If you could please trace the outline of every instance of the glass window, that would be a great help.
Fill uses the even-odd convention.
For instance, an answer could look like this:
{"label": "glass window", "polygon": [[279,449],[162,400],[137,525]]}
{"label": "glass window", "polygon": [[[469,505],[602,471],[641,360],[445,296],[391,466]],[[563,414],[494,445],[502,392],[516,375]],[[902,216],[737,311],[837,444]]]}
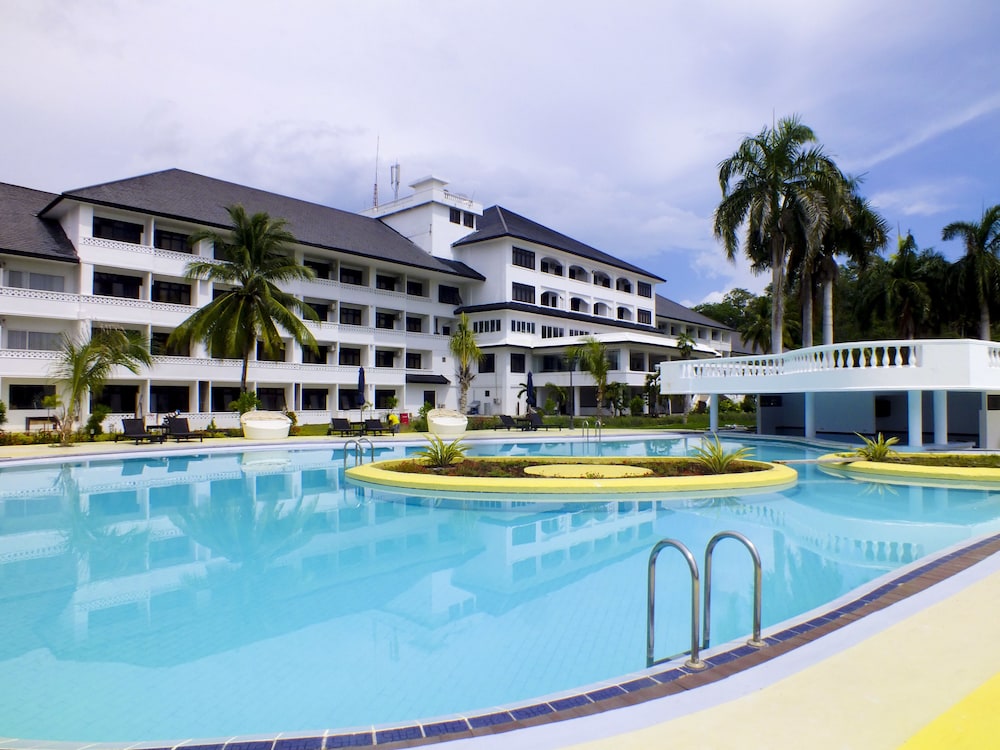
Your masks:
{"label": "glass window", "polygon": [[302,348],[302,362],[306,364],[315,364],[322,365],[326,364],[329,346],[321,345],[317,347],[319,351],[315,353],[307,347]]}
{"label": "glass window", "polygon": [[358,326],[362,325],[362,311],[356,308],[344,307],[340,307],[340,323],[346,325],[354,325]]}
{"label": "glass window", "polygon": [[141,278],[94,271],[94,287],[93,291],[95,295],[139,299],[140,295]]}
{"label": "glass window", "polygon": [[12,270],[7,272],[7,285],[11,287],[26,288],[43,291],[50,291],[63,292],[65,288],[65,280],[63,276],[31,272],[16,271]]}
{"label": "glass window", "polygon": [[303,259],[303,265],[308,268],[309,268],[314,272],[317,279],[329,279],[331,273],[332,267],[330,263],[325,263],[317,260]]}
{"label": "glass window", "polygon": [[361,350],[354,348],[344,348],[342,347],[339,352],[338,363],[341,365],[347,365],[360,366],[361,362]]}
{"label": "glass window", "polygon": [[376,312],[376,328],[385,329],[393,329],[395,325],[396,316],[394,313]]}
{"label": "glass window", "polygon": [[422,332],[422,318],[411,316],[406,316],[406,328],[407,332]]}
{"label": "glass window", "polygon": [[451,207],[449,211],[449,219],[451,223],[457,224],[461,224],[462,218],[462,213],[460,209],[455,208]]}
{"label": "glass window", "polygon": [[339,278],[341,283],[353,285],[364,285],[363,274],[361,270],[357,269],[341,267]]}
{"label": "glass window", "polygon": [[327,389],[315,388],[302,388],[302,410],[325,410],[327,407],[328,393]]}
{"label": "glass window", "polygon": [[[168,346],[169,333],[165,332],[153,332],[151,338],[151,354],[159,356],[182,356],[186,357],[190,356],[190,350],[188,346]],[[166,411],[162,409],[158,411]]]}
{"label": "glass window", "polygon": [[408,280],[406,284],[406,294],[413,296],[417,296],[424,297],[424,286],[423,282],[419,281]]}
{"label": "glass window", "polygon": [[388,350],[375,350],[375,367],[382,368],[393,368],[395,365],[395,352]]}
{"label": "glass window", "polygon": [[158,229],[154,230],[154,246],[159,249],[190,254],[193,250],[188,241],[189,237],[187,234]]}
{"label": "glass window", "polygon": [[43,401],[45,397],[55,395],[55,386],[39,384],[11,384],[9,388],[9,404],[11,409],[38,409],[43,408]]}
{"label": "glass window", "polygon": [[405,357],[405,367],[408,369],[422,369],[422,355],[419,353],[414,353],[408,352]]}
{"label": "glass window", "polygon": [[468,212],[463,212],[463,222],[465,227],[471,228],[475,228],[475,214]]}
{"label": "glass window", "polygon": [[140,224],[94,216],[93,220],[92,233],[94,237],[136,244],[140,244],[143,230],[143,226]]}
{"label": "glass window", "polygon": [[441,284],[439,287],[439,302],[449,304],[459,305],[462,303],[460,294],[460,290],[456,287],[448,286]]}
{"label": "glass window", "polygon": [[644,324],[651,324],[652,320],[652,315],[651,311],[647,310],[638,310],[638,322]]}
{"label": "glass window", "polygon": [[512,297],[513,301],[525,302],[527,303],[534,304],[535,300],[535,288],[532,286],[513,282],[512,287]]}
{"label": "glass window", "polygon": [[191,287],[187,284],[154,280],[152,288],[152,300],[158,302],[186,305],[191,305]]}
{"label": "glass window", "polygon": [[534,270],[535,268],[535,253],[532,251],[517,247],[512,248],[512,264],[516,266],[528,268]]}
{"label": "glass window", "polygon": [[652,296],[652,286],[647,282],[643,282],[641,281],[637,283],[637,291],[638,295],[649,298],[653,297]]}
{"label": "glass window", "polygon": [[491,353],[484,354],[479,362],[479,367],[478,369],[479,373],[491,373],[495,372],[495,354]]}
{"label": "glass window", "polygon": [[376,275],[376,289],[395,291],[399,280],[395,277],[384,275]]}
{"label": "glass window", "polygon": [[511,353],[510,358],[510,368],[512,373],[524,373],[526,370],[526,359],[524,353]]}

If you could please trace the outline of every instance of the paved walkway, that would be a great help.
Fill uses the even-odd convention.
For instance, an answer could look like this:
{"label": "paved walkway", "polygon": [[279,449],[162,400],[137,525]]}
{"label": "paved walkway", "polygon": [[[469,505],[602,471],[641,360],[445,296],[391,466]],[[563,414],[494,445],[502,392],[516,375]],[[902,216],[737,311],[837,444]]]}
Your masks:
{"label": "paved walkway", "polygon": [[[497,748],[577,748],[581,750],[623,750],[660,747],[788,750],[795,749],[906,750],[975,749],[1000,746],[1000,577],[1000,555],[996,555],[928,589],[766,663],[687,693],[578,719],[449,743],[452,747]],[[154,451],[161,447],[99,441],[66,448],[47,446],[0,446],[0,459],[69,457]],[[203,448],[234,448],[265,445],[238,438],[208,440]],[[288,447],[318,442],[343,443],[343,439],[302,438],[280,442]],[[200,448],[201,444],[169,444],[167,450]],[[476,439],[509,437],[492,431],[471,436]],[[573,434],[566,432],[531,436],[552,439]],[[398,440],[405,436],[376,438],[376,442]]]}

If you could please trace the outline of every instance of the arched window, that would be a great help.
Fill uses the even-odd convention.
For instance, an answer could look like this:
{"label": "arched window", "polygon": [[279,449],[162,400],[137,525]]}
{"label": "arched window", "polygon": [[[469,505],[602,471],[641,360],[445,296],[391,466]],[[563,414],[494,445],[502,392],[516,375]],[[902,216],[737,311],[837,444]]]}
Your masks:
{"label": "arched window", "polygon": [[593,275],[593,283],[598,286],[609,288],[611,287],[611,279],[609,275],[600,271],[595,271]]}
{"label": "arched window", "polygon": [[611,311],[610,306],[605,303],[599,302],[594,304],[594,315],[604,317],[609,317]]}
{"label": "arched window", "polygon": [[618,320],[628,321],[632,321],[632,311],[628,308],[620,305],[617,309],[617,316]]}
{"label": "arched window", "polygon": [[559,307],[559,297],[557,293],[548,291],[542,293],[540,299],[540,305],[554,308]]}
{"label": "arched window", "polygon": [[586,313],[590,313],[590,304],[585,300],[578,297],[573,297],[570,301],[570,309],[575,312]]}
{"label": "arched window", "polygon": [[632,289],[632,284],[627,278],[621,277],[616,280],[616,290],[622,292],[631,293]]}
{"label": "arched window", "polygon": [[587,281],[589,277],[588,272],[583,268],[577,265],[572,265],[568,271],[568,277],[573,280],[583,281]]}

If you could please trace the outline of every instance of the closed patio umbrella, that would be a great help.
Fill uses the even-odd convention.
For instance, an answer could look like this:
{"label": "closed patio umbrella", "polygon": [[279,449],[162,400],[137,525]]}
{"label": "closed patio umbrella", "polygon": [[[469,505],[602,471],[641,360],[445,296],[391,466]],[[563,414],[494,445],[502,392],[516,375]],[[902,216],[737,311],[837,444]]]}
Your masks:
{"label": "closed patio umbrella", "polygon": [[527,375],[526,392],[526,402],[529,409],[537,408],[537,404],[535,390],[533,383],[533,377],[531,372],[529,371]]}
{"label": "closed patio umbrella", "polygon": [[365,389],[366,391],[365,375],[363,367],[359,367],[358,381],[356,399],[356,406],[360,409],[362,408],[365,402]]}

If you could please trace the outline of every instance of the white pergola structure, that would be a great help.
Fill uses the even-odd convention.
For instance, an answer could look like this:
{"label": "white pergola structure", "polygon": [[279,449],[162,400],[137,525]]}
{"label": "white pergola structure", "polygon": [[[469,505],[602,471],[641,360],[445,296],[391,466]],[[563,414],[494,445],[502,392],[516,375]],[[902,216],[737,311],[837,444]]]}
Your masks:
{"label": "white pergola structure", "polygon": [[[978,410],[978,415],[964,415],[977,420],[980,447],[1000,448],[1000,342],[962,339],[936,340],[898,340],[854,342],[805,348],[781,354],[701,360],[674,361],[659,363],[661,394],[702,394],[716,397],[710,399],[710,430],[718,430],[718,396],[724,394],[804,394],[804,437],[816,437],[817,394],[906,393],[908,445],[919,448],[923,443],[924,393],[931,393],[934,444],[948,443],[949,393],[979,394],[979,399],[964,400]],[[872,424],[871,415],[859,415],[857,432],[865,431],[863,423]]]}

